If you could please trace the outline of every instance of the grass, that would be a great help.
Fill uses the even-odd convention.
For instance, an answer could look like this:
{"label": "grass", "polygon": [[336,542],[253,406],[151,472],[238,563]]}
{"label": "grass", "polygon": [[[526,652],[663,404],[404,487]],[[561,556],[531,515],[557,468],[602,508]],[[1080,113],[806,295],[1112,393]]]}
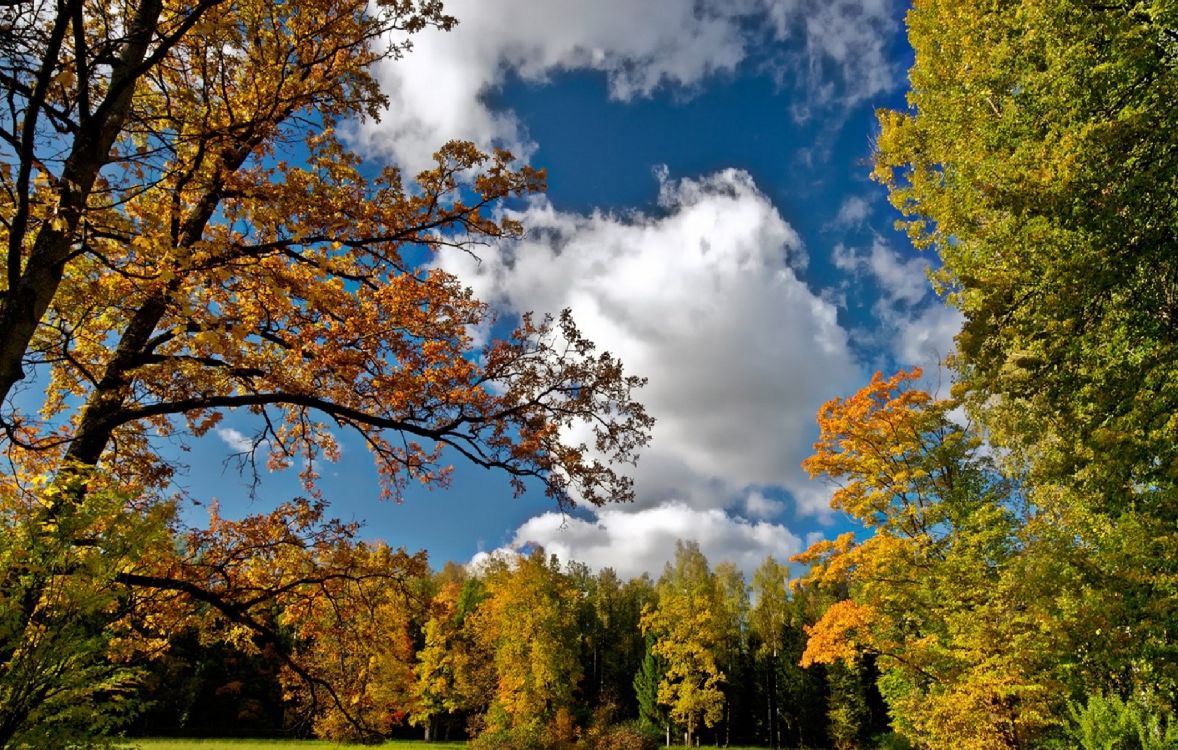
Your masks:
{"label": "grass", "polygon": [[[218,750],[222,748],[229,750],[327,750],[339,748],[356,748],[360,746],[317,740],[259,740],[237,739],[137,739],[128,741],[124,747],[145,750]],[[467,744],[460,742],[433,742],[429,743],[413,740],[388,741],[379,747],[391,750],[464,750]],[[760,748],[749,747],[731,747],[726,750],[764,750]]]}
{"label": "grass", "polygon": [[[229,750],[329,750],[337,748],[347,748],[368,747],[321,740],[264,740],[242,739],[136,739],[127,741],[126,748],[138,748],[142,750],[218,750],[222,748]],[[435,742],[427,743],[413,740],[388,741],[379,747],[395,750],[464,750],[467,744],[460,742]]]}

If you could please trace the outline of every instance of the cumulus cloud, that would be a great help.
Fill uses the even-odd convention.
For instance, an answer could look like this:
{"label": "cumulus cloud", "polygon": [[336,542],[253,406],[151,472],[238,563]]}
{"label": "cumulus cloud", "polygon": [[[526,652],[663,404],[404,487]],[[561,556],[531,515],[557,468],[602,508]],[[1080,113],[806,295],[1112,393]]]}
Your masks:
{"label": "cumulus cloud", "polygon": [[[620,357],[630,371],[650,379],[640,396],[657,421],[652,442],[635,471],[636,503],[593,510],[589,519],[547,513],[527,521],[514,534],[513,545],[540,544],[562,558],[615,567],[621,574],[658,573],[678,538],[695,539],[713,562],[728,558],[749,572],[770,553],[781,559],[804,546],[786,524],[790,509],[819,516],[828,510],[829,487],[805,477],[798,464],[811,450],[816,408],[828,398],[853,392],[865,379],[829,296],[810,289],[797,272],[809,262],[801,240],[746,172],[729,169],[702,178],[673,180],[660,170],[659,208],[654,212],[576,214],[558,211],[542,197],[515,215],[529,231],[525,240],[487,250],[479,261],[461,252],[443,252],[438,263],[470,285],[477,296],[509,312],[555,312],[568,307],[587,336]],[[906,258],[878,238],[868,248],[835,247],[834,264],[877,289],[873,350],[887,350],[896,363],[926,367],[930,388],[949,383],[937,364],[950,350],[961,316],[931,295],[924,258]]]}
{"label": "cumulus cloud", "polygon": [[445,140],[464,137],[485,146],[500,143],[525,156],[533,148],[512,112],[493,110],[485,97],[499,88],[511,73],[529,82],[542,82],[560,71],[591,70],[606,74],[611,96],[620,100],[648,96],[663,86],[686,92],[710,77],[735,71],[756,50],[765,50],[782,76],[788,75],[800,85],[800,110],[833,103],[854,104],[895,86],[900,76],[886,53],[886,44],[895,34],[894,0],[645,0],[640,3],[617,0],[447,0],[447,10],[461,21],[452,32],[427,31],[414,37],[414,48],[405,58],[382,65],[377,73],[392,106],[381,122],[363,124],[357,135],[411,171],[427,166],[427,156]]}
{"label": "cumulus cloud", "polygon": [[959,310],[939,303],[933,303],[915,314],[897,319],[892,322],[897,334],[893,340],[893,353],[898,362],[919,364],[932,374],[936,372],[936,382],[931,384],[934,389],[946,390],[949,382],[949,374],[938,369],[944,360],[955,348],[954,338],[961,329],[965,318]]}
{"label": "cumulus cloud", "polygon": [[513,311],[555,312],[568,307],[587,336],[620,357],[629,370],[650,380],[639,396],[656,420],[652,442],[635,472],[638,511],[673,501],[701,511],[730,507],[751,487],[788,489],[802,512],[824,512],[828,497],[826,489],[807,479],[798,464],[809,453],[816,409],[825,400],[857,383],[861,377],[833,305],[809,289],[794,270],[807,262],[800,239],[744,171],[728,170],[697,180],[663,181],[660,215],[595,213],[589,216],[559,212],[541,199],[518,217],[529,230],[529,239],[484,255],[480,263],[464,253],[444,253],[440,264],[472,286],[477,296]]}
{"label": "cumulus cloud", "polygon": [[681,503],[672,502],[634,512],[618,508],[600,509],[592,521],[548,513],[529,519],[516,532],[513,545],[539,544],[562,559],[581,561],[595,569],[611,566],[621,577],[632,577],[648,572],[656,576],[673,556],[676,540],[695,540],[712,564],[726,560],[735,564],[749,576],[770,554],[780,560],[802,550],[800,537],[780,525],[759,520],[755,522],[729,516],[719,509],[696,509]]}

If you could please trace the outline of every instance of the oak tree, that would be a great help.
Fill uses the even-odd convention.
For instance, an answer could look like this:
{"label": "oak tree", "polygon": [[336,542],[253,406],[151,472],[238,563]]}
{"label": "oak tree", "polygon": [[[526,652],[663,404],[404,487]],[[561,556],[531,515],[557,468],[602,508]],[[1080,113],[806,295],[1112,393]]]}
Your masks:
{"label": "oak tree", "polygon": [[[0,428],[8,469],[0,478],[2,501],[52,523],[95,491],[115,491],[141,510],[162,504],[175,469],[159,450],[161,438],[205,435],[230,409],[252,414],[256,428],[247,465],[265,456],[271,469],[301,463],[308,493],[316,498],[314,466],[338,455],[338,431],[352,432],[374,455],[383,495],[398,498],[409,481],[444,485],[453,456],[506,473],[518,491],[534,479],[559,503],[626,500],[632,488],[609,462],[630,460],[647,438],[650,420],[631,395],[639,382],[580,335],[567,313],[556,320],[523,317],[514,333],[478,347],[470,332],[492,322],[492,312],[453,277],[431,266],[432,252],[514,237],[522,228],[493,209],[499,201],[543,188],[544,175],[501,152],[486,155],[465,142],[442,145],[434,167],[407,181],[396,169],[366,165],[337,132],[355,118],[378,117],[385,103],[371,66],[406,51],[411,33],[455,23],[435,0],[316,0],[295,5],[256,0],[203,0],[197,2],[65,0],[3,4],[0,76],[7,94],[0,115],[0,230],[4,260],[0,299]],[[320,584],[318,595],[349,597],[374,568],[373,551],[349,540],[351,531],[326,521],[318,504],[296,503],[266,515],[185,531],[190,545],[179,551],[160,544],[116,578],[148,622],[202,609],[216,614],[227,638],[243,627],[262,641],[277,643],[277,634],[258,609],[314,588],[317,575],[344,575],[339,592]],[[245,575],[247,555],[270,552],[253,538],[281,538],[304,567]],[[290,667],[316,696],[325,694],[362,734],[367,724],[291,653]],[[387,566],[378,575],[400,576],[403,559],[378,555]],[[588,444],[566,441],[580,422],[592,428]],[[12,627],[31,633],[33,606]],[[211,559],[234,574],[209,577]],[[14,662],[0,653],[0,677]]]}

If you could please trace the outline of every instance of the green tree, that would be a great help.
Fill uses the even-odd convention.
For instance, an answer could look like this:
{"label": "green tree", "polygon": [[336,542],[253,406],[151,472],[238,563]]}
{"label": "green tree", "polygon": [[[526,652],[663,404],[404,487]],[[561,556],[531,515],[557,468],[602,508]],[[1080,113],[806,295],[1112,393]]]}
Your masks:
{"label": "green tree", "polygon": [[784,648],[785,631],[791,616],[788,588],[789,568],[779,563],[770,555],[754,572],[751,585],[752,597],[756,602],[750,613],[749,622],[751,632],[758,642],[756,654],[762,664],[765,677],[764,692],[767,699],[766,714],[766,728],[770,747],[775,748],[780,746],[779,716],[781,691],[778,682],[778,664]]}
{"label": "green tree", "polygon": [[647,573],[640,576],[626,581],[620,592],[617,606],[613,612],[611,622],[616,623],[617,638],[613,639],[623,645],[615,654],[617,659],[610,659],[607,664],[609,671],[612,675],[613,689],[616,695],[624,697],[621,707],[621,716],[638,717],[638,706],[633,679],[649,648],[648,639],[642,631],[641,619],[644,609],[656,602],[655,584]]}
{"label": "green tree", "polygon": [[723,687],[724,694],[723,729],[717,740],[726,746],[732,743],[733,725],[737,724],[737,733],[741,732],[750,707],[751,683],[748,642],[750,605],[748,587],[742,571],[731,561],[720,561],[715,567],[714,573],[720,607],[718,612],[721,637],[717,657],[718,666],[726,678]]}
{"label": "green tree", "polygon": [[1117,696],[1098,695],[1091,696],[1082,705],[1074,704],[1070,707],[1067,739],[1082,750],[1118,750],[1122,748],[1136,750],[1171,750],[1178,745],[1178,723],[1165,708],[1159,710],[1154,695],[1137,695],[1127,701]]}
{"label": "green tree", "polygon": [[637,699],[639,722],[648,730],[665,732],[666,742],[670,744],[671,729],[669,712],[659,701],[659,687],[666,675],[667,667],[666,660],[654,652],[655,642],[653,635],[647,635],[645,641],[646,649],[638,670],[633,677],[633,688]]}
{"label": "green tree", "polygon": [[1057,599],[1061,611],[1098,613],[1068,627],[1076,651],[1060,665],[1074,696],[1158,688],[1173,694],[1178,685],[1178,601],[1172,596],[1178,510],[1178,113],[1178,6],[1171,0],[1099,3],[920,0],[908,14],[909,38],[916,53],[906,111],[882,112],[875,176],[887,186],[917,245],[935,249],[944,264],[936,279],[966,316],[954,364],[961,382],[955,391],[982,425],[1039,515],[1034,537],[1055,539],[1054,556],[1043,555],[1032,569],[1055,569],[1073,583]]}
{"label": "green tree", "polygon": [[863,735],[869,721],[869,714],[863,681],[863,671],[862,664],[858,662],[840,662],[829,665],[825,672],[828,709],[827,714],[829,736],[836,750],[851,750],[858,747],[866,739]]}
{"label": "green tree", "polygon": [[116,582],[117,574],[151,546],[167,538],[171,507],[157,506],[146,511],[127,510],[125,497],[97,491],[48,521],[12,498],[0,498],[0,672],[0,747],[65,747],[106,734],[133,718],[143,705],[137,691],[142,673],[128,664],[139,646],[151,651],[151,644],[138,643],[126,615],[131,603],[124,587]]}
{"label": "green tree", "polygon": [[646,575],[624,583],[613,569],[607,567],[595,574],[582,564],[570,562],[567,567],[569,578],[579,593],[578,626],[581,637],[581,658],[583,678],[578,700],[578,719],[588,723],[593,715],[608,715],[614,720],[638,717],[638,710],[633,687],[633,678],[644,656],[645,644],[639,625],[642,607],[653,600],[653,586]]}
{"label": "green tree", "polygon": [[1172,104],[1178,91],[1178,12],[1172,0],[1102,3],[921,1],[908,14],[909,37],[916,54],[906,112],[882,112],[875,176],[889,186],[893,202],[912,219],[908,226],[918,245],[935,248],[944,263],[938,279],[967,316],[959,341],[958,372],[993,435],[1046,480],[1078,486],[1100,506],[1116,512],[1136,505],[1174,512],[1172,492],[1178,472],[1178,267],[1178,114]]}
{"label": "green tree", "polygon": [[684,744],[690,745],[701,727],[713,727],[723,716],[724,694],[721,688],[725,677],[718,664],[724,636],[724,603],[714,575],[697,543],[678,541],[674,563],[668,563],[657,585],[658,604],[645,610],[641,622],[643,632],[655,635],[654,654],[666,660],[666,671],[658,690],[658,702],[669,707],[671,719],[684,728]]}

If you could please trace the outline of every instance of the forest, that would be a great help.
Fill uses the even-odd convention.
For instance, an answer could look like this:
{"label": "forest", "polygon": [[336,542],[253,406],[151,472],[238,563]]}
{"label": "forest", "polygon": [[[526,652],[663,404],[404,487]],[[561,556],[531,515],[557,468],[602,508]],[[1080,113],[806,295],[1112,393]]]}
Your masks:
{"label": "forest", "polygon": [[[656,582],[645,576],[623,581],[608,567],[597,574],[578,562],[564,565],[538,548],[516,557],[489,557],[476,572],[452,563],[436,573],[418,569],[377,624],[333,634],[331,650],[323,655],[348,691],[350,718],[328,704],[301,714],[314,735],[356,740],[372,735],[448,741],[474,736],[473,747],[648,747],[654,739],[694,745],[825,746],[830,736],[841,745],[855,745],[887,731],[886,711],[875,687],[873,661],[801,668],[806,629],[823,609],[822,595],[805,589],[790,594],[789,567],[768,557],[756,572],[750,585],[730,562],[712,566],[694,542],[680,543],[675,558]],[[280,736],[290,714],[275,654],[257,650],[207,649],[183,634],[146,679],[156,703],[131,725],[135,734],[200,736],[213,726],[214,736]],[[302,693],[299,700],[310,706],[315,696]],[[364,642],[379,644],[378,651],[365,650]]]}
{"label": "forest", "polygon": [[[473,749],[637,750],[663,744],[772,747],[1153,750],[1178,747],[1178,106],[1178,1],[914,0],[905,17],[913,58],[905,107],[879,109],[870,171],[914,245],[936,259],[930,283],[965,320],[946,363],[952,387],[931,390],[917,366],[879,373],[853,393],[828,393],[805,472],[830,486],[830,508],[856,528],[761,565],[752,577],[683,540],[660,577],[623,578],[534,548],[432,571],[425,553],[391,548],[334,516],[319,473],[341,455],[341,434],[369,449],[384,499],[400,500],[411,486],[447,487],[456,462],[483,469],[520,493],[543,493],[561,512],[636,499],[629,467],[650,444],[655,421],[642,404],[644,378],[579,329],[571,311],[507,320],[432,257],[446,249],[477,255],[526,231],[507,206],[544,191],[548,175],[505,150],[449,141],[415,177],[365,161],[350,138],[350,123],[378,120],[387,103],[375,66],[403,63],[415,37],[459,24],[437,0],[11,0],[0,3],[0,266],[0,748],[112,747],[127,736],[208,735],[315,737],[373,743],[389,738],[468,739]],[[211,433],[231,414],[250,414],[261,426],[238,457],[245,476],[298,471],[303,496],[241,516],[210,502],[200,522],[183,512],[175,446]]]}

